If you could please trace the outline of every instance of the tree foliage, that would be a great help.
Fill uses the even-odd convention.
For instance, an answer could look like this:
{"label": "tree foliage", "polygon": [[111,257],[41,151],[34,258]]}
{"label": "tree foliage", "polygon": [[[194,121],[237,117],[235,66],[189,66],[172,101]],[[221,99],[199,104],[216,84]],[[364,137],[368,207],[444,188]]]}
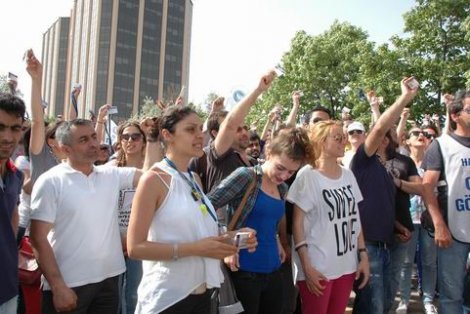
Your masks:
{"label": "tree foliage", "polygon": [[393,103],[400,91],[400,80],[405,76],[413,75],[420,81],[422,89],[411,108],[411,118],[420,121],[424,113],[444,113],[441,104],[441,95],[446,92],[454,92],[470,84],[470,2],[466,0],[417,0],[415,7],[404,15],[405,25],[405,36],[401,38],[397,36],[391,37],[391,43],[378,46],[368,38],[368,34],[360,28],[344,22],[335,22],[326,32],[313,36],[299,30],[292,40],[290,50],[282,57],[281,64],[285,74],[277,79],[249,114],[249,122],[260,120],[264,122],[270,109],[278,103],[284,105],[283,116],[287,115],[290,108],[292,90],[302,90],[304,94],[301,100],[300,114],[307,112],[316,105],[322,105],[330,109],[335,117],[339,119],[339,111],[345,106],[351,109],[354,118],[367,123],[370,115],[369,105],[364,96],[370,90],[375,90],[378,95],[384,97],[384,108]]}

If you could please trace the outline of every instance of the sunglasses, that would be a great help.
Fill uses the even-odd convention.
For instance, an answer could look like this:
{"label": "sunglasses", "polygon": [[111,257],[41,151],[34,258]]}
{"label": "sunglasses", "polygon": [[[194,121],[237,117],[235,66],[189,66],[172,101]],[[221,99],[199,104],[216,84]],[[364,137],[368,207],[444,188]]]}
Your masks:
{"label": "sunglasses", "polygon": [[351,135],[355,134],[362,135],[364,132],[361,130],[352,130],[347,132],[349,133],[347,134]]}
{"label": "sunglasses", "polygon": [[100,149],[102,151],[108,151],[108,147],[106,146],[101,146]]}
{"label": "sunglasses", "polygon": [[121,135],[122,140],[126,141],[130,141],[128,140],[131,139],[134,141],[138,141],[142,140],[142,134],[140,133],[126,133]]}
{"label": "sunglasses", "polygon": [[411,136],[419,137],[419,135],[422,135],[428,139],[432,139],[435,138],[435,135],[425,132],[421,131],[412,131],[408,134]]}

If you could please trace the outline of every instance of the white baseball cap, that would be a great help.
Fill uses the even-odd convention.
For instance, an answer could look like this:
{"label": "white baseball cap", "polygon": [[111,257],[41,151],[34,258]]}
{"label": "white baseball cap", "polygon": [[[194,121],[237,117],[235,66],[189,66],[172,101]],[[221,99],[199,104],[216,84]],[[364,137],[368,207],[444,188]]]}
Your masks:
{"label": "white baseball cap", "polygon": [[365,132],[365,128],[363,124],[361,122],[355,121],[354,120],[347,128],[347,132],[349,132],[355,130],[359,130],[363,132]]}

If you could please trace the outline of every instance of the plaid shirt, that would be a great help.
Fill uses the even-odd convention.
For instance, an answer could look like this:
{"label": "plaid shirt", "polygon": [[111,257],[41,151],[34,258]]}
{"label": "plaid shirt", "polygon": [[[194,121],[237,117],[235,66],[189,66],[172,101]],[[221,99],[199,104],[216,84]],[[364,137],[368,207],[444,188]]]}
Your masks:
{"label": "plaid shirt", "polygon": [[[254,206],[260,189],[261,189],[262,177],[263,174],[261,166],[258,165],[253,167],[240,167],[235,170],[207,195],[214,207],[218,209],[228,204],[228,216],[227,225],[238,207],[253,178],[255,172],[257,182],[254,190],[248,198],[237,223],[234,229],[238,229],[244,226],[247,218]],[[287,184],[283,183],[277,186],[282,199],[285,199],[288,189]]]}

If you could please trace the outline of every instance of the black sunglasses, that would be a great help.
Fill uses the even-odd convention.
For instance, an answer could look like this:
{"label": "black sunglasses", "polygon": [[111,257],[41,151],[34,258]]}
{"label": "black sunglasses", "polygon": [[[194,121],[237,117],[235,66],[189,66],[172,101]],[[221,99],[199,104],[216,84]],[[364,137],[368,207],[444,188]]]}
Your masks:
{"label": "black sunglasses", "polygon": [[352,131],[348,131],[348,133],[349,135],[358,134],[360,135],[364,133],[363,132],[362,130],[350,130]]}
{"label": "black sunglasses", "polygon": [[129,141],[129,139],[132,139],[134,141],[140,141],[142,138],[142,134],[140,133],[126,133],[121,135],[122,140]]}

